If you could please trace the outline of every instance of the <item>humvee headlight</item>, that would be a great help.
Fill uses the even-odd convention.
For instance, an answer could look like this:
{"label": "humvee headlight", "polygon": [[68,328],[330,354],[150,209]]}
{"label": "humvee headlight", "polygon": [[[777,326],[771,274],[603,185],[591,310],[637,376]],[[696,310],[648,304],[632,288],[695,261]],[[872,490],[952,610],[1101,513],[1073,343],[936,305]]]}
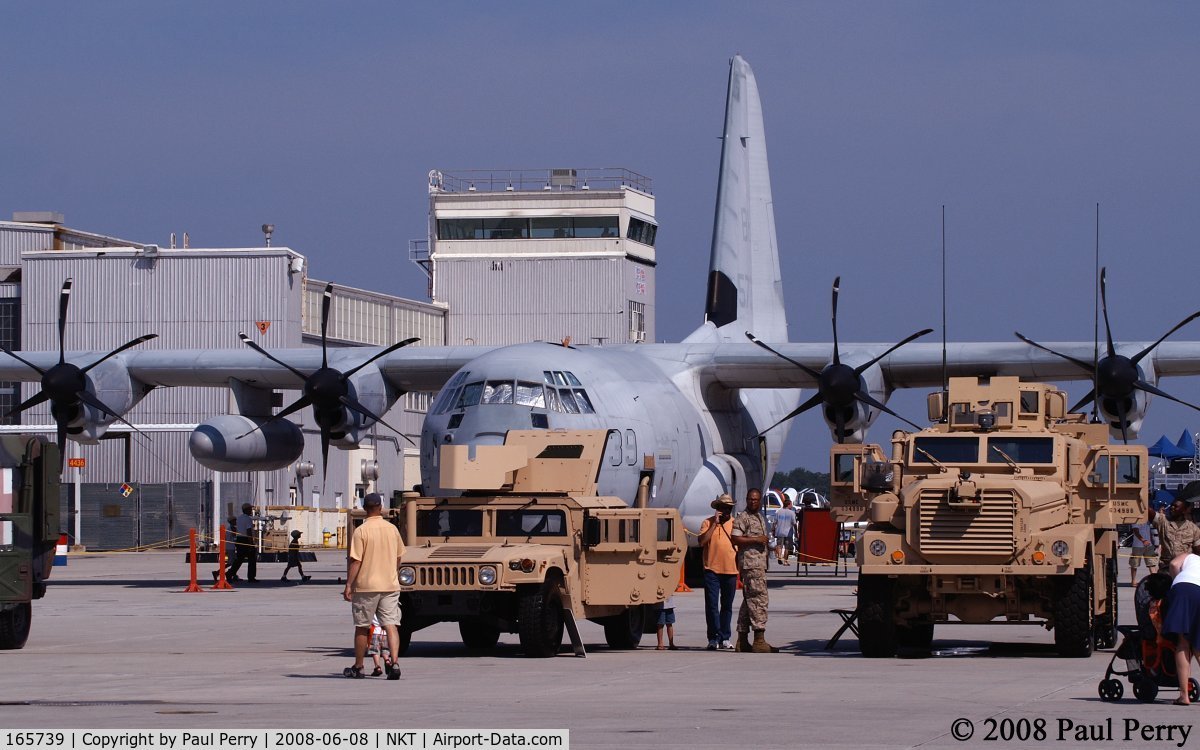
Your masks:
{"label": "humvee headlight", "polygon": [[399,569],[398,574],[400,584],[406,586],[413,585],[415,581],[416,575],[415,569],[410,566],[404,566]]}
{"label": "humvee headlight", "polygon": [[1066,558],[1070,549],[1068,542],[1061,540],[1056,540],[1051,547],[1051,552],[1056,556],[1060,558]]}
{"label": "humvee headlight", "polygon": [[495,583],[497,579],[497,572],[495,567],[488,565],[490,566],[483,566],[479,569],[478,578],[480,584],[485,585],[491,585]]}
{"label": "humvee headlight", "polygon": [[877,539],[871,542],[869,546],[869,550],[873,556],[883,556],[886,551],[886,544],[883,540]]}

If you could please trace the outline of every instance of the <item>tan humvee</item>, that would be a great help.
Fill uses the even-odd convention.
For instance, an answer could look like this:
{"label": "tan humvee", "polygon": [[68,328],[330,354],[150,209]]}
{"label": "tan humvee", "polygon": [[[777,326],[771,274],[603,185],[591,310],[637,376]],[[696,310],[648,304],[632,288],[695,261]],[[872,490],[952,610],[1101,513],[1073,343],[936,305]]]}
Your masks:
{"label": "tan humvee", "polygon": [[[406,497],[401,508],[384,512],[401,529],[407,548],[400,569],[402,611],[401,650],[407,649],[412,633],[440,621],[457,621],[464,644],[474,649],[494,648],[501,632],[517,632],[524,653],[545,658],[559,652],[565,626],[579,655],[584,651],[574,623],[582,617],[603,625],[607,642],[612,648],[635,648],[645,628],[653,628],[652,607],[665,601],[676,589],[687,543],[677,509],[646,507],[648,481],[643,483],[636,508],[618,498],[596,496],[596,483],[606,437],[606,431],[508,431],[504,446],[441,446],[440,462],[441,486],[465,492],[460,498]],[[361,510],[352,519],[353,527],[361,523]]]}
{"label": "tan humvee", "polygon": [[856,549],[860,573],[857,610],[862,653],[870,657],[893,656],[898,646],[929,647],[936,622],[984,623],[999,618],[1009,622],[1036,622],[1054,630],[1056,646],[1062,656],[1083,656],[1115,645],[1117,617],[1117,524],[1140,522],[1147,517],[1147,452],[1144,446],[1109,445],[1107,425],[1087,423],[1084,415],[1066,413],[1066,395],[1051,385],[1021,382],[1015,377],[950,378],[948,398],[937,392],[929,397],[929,419],[940,419],[946,406],[947,421],[916,433],[895,432],[890,459],[876,445],[836,445],[831,452],[831,512],[840,523],[867,521],[869,525]]}

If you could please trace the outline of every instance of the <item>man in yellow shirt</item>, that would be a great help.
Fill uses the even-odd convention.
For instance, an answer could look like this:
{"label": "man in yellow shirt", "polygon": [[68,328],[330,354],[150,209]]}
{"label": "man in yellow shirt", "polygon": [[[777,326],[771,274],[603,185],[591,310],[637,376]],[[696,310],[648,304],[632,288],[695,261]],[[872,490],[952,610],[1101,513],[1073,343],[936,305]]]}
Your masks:
{"label": "man in yellow shirt", "polygon": [[732,649],[732,612],[738,572],[731,535],[733,526],[732,513],[735,503],[730,495],[722,494],[710,505],[717,513],[701,522],[699,542],[703,550],[703,556],[708,650]]}
{"label": "man in yellow shirt", "polygon": [[391,661],[387,669],[387,680],[397,680],[402,675],[398,665],[399,643],[398,625],[400,621],[398,567],[405,548],[397,528],[382,517],[382,497],[377,493],[370,493],[363,499],[363,507],[367,514],[365,521],[353,532],[350,541],[347,580],[343,595],[345,600],[351,602],[355,632],[354,639],[355,659],[354,666],[345,668],[343,675],[349,678],[362,678],[364,662],[371,635],[372,618],[377,617],[387,634]]}

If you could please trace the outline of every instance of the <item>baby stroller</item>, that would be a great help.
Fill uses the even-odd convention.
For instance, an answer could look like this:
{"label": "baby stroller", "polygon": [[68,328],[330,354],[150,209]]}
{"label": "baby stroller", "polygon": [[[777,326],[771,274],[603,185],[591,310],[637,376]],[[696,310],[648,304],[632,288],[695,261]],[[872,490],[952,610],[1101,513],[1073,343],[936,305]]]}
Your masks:
{"label": "baby stroller", "polygon": [[[1114,676],[1126,677],[1130,683],[1135,697],[1145,703],[1153,702],[1161,688],[1178,689],[1174,644],[1161,636],[1161,604],[1170,585],[1170,577],[1156,573],[1143,578],[1135,590],[1134,600],[1137,626],[1118,626],[1118,630],[1123,636],[1123,640],[1110,661],[1103,679],[1098,684],[1099,697],[1104,701],[1117,701],[1122,697],[1124,690],[1122,682]],[[1200,682],[1193,678],[1189,680],[1189,701],[1200,701]],[[1117,659],[1124,660],[1128,670],[1122,671],[1115,668]]]}

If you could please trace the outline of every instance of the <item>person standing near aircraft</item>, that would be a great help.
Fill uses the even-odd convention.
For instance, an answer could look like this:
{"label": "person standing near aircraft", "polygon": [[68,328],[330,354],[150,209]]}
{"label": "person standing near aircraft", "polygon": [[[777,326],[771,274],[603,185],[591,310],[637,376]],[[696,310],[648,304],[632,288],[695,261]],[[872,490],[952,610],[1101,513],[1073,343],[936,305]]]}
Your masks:
{"label": "person standing near aircraft", "polygon": [[1144,564],[1150,573],[1154,573],[1157,566],[1156,560],[1157,554],[1156,545],[1153,540],[1153,533],[1148,522],[1132,526],[1131,533],[1131,548],[1129,561],[1131,573],[1131,586],[1137,586],[1137,572],[1140,565]]}
{"label": "person standing near aircraft", "polygon": [[792,500],[785,496],[783,500],[783,507],[775,513],[773,534],[775,538],[775,550],[777,561],[783,565],[788,564],[792,548],[792,538],[795,526],[796,513],[792,506]]}
{"label": "person standing near aircraft", "polygon": [[355,660],[353,666],[343,669],[343,676],[350,678],[363,678],[364,661],[371,637],[372,620],[375,616],[386,631],[390,658],[387,668],[387,680],[400,679],[398,625],[400,621],[398,567],[405,548],[397,527],[382,518],[382,496],[378,493],[370,493],[363,500],[363,507],[367,514],[366,520],[352,533],[349,550],[347,579],[343,594],[344,600],[351,602],[355,629],[354,642]]}
{"label": "person standing near aircraft", "polygon": [[1191,481],[1181,489],[1165,514],[1150,509],[1150,523],[1158,534],[1159,546],[1159,570],[1166,571],[1175,557],[1187,553],[1200,553],[1200,528],[1191,520],[1192,500],[1200,496],[1200,481]]}
{"label": "person standing near aircraft", "polygon": [[729,494],[721,494],[710,505],[717,513],[702,522],[698,539],[703,551],[704,576],[708,650],[731,649],[732,604],[736,589],[737,569],[734,547],[731,538],[733,527],[732,513],[735,503]]}
{"label": "person standing near aircraft", "polygon": [[[767,566],[767,546],[770,540],[767,533],[766,520],[761,512],[762,496],[760,489],[754,488],[748,491],[746,498],[746,509],[734,519],[731,541],[737,549],[736,560],[743,587],[743,599],[738,618],[738,638],[734,649],[740,652],[773,653],[779,650],[765,641],[765,629],[768,615]],[[755,636],[753,644],[749,642],[748,634],[752,628]]]}
{"label": "person standing near aircraft", "polygon": [[257,549],[253,535],[253,518],[251,514],[253,507],[249,502],[242,504],[242,513],[236,518],[236,528],[235,545],[236,555],[234,560],[226,571],[226,580],[236,581],[243,562],[248,563],[247,582],[256,582]]}

